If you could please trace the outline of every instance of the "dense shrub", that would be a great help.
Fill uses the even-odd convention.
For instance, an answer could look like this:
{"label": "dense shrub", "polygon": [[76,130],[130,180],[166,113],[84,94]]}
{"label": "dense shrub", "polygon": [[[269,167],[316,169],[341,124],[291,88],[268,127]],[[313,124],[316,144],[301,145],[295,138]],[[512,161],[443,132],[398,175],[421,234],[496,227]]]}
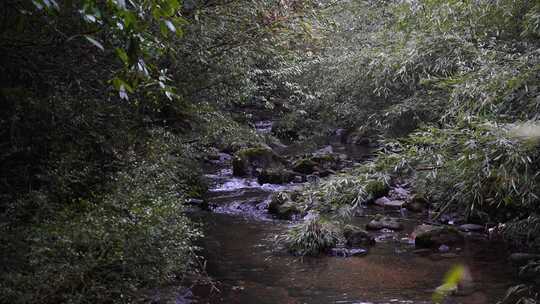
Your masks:
{"label": "dense shrub", "polygon": [[[11,303],[56,303],[60,302],[93,303],[107,302],[113,299],[123,299],[129,302],[141,297],[140,288],[152,288],[173,280],[179,280],[192,270],[197,249],[191,243],[201,235],[183,214],[183,201],[190,187],[188,178],[191,174],[176,153],[183,159],[187,150],[178,150],[178,138],[161,131],[153,133],[155,139],[144,157],[133,153],[124,160],[128,165],[113,175],[107,185],[108,191],[99,193],[94,192],[84,197],[74,197],[68,202],[58,201],[53,192],[33,191],[11,203],[3,215],[2,238],[3,265],[2,278],[2,300]],[[58,178],[66,178],[57,172]]]}

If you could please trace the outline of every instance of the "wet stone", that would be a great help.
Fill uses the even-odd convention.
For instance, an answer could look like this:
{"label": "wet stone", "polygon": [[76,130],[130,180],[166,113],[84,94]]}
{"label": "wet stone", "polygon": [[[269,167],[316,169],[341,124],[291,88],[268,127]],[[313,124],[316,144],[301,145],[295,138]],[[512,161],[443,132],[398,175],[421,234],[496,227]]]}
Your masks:
{"label": "wet stone", "polygon": [[367,232],[361,229],[356,228],[354,229],[346,229],[344,232],[344,238],[345,236],[347,246],[353,247],[358,246],[372,245],[375,243],[375,239]]}
{"label": "wet stone", "polygon": [[376,199],[374,203],[379,206],[383,206],[387,203],[391,201],[388,197],[381,197],[377,199]]}
{"label": "wet stone", "polygon": [[540,260],[540,254],[522,253],[513,253],[508,258],[511,263],[517,266],[522,266],[527,264],[528,262],[533,261]]}
{"label": "wet stone", "polygon": [[397,219],[388,217],[377,217],[372,220],[366,225],[366,229],[371,230],[379,230],[383,229],[398,230],[402,230],[403,226]]}
{"label": "wet stone", "polygon": [[437,248],[442,245],[450,245],[462,243],[464,242],[464,237],[458,230],[453,227],[445,226],[439,226],[425,225],[425,224],[417,227],[413,233],[413,235],[415,238],[415,246],[419,248]]}
{"label": "wet stone", "polygon": [[393,200],[387,197],[384,196],[379,198],[374,201],[374,204],[379,206],[391,209],[399,209],[404,208],[405,204],[405,201],[399,200]]}
{"label": "wet stone", "polygon": [[366,255],[368,251],[366,249],[358,248],[332,248],[330,251],[330,255],[338,257],[346,257],[361,256]]}
{"label": "wet stone", "polygon": [[396,209],[400,209],[404,207],[405,201],[397,200],[392,200],[392,201],[385,203],[384,206],[386,208]]}
{"label": "wet stone", "polygon": [[485,228],[483,225],[473,224],[464,224],[462,225],[461,225],[457,228],[461,231],[468,232],[480,232],[485,230]]}
{"label": "wet stone", "polygon": [[445,253],[450,251],[450,247],[446,245],[442,244],[444,245],[439,246],[438,251],[442,253]]}
{"label": "wet stone", "polygon": [[394,200],[406,200],[410,198],[410,192],[406,189],[401,187],[397,187],[392,189],[389,191],[389,197]]}
{"label": "wet stone", "polygon": [[202,199],[194,198],[189,198],[185,200],[186,205],[200,208],[204,210],[208,209],[209,207],[208,203]]}

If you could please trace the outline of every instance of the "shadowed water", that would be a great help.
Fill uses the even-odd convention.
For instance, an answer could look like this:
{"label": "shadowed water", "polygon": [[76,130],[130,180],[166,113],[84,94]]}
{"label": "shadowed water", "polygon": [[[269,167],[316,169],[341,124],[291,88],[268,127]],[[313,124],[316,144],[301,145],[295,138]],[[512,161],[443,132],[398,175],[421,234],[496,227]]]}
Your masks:
{"label": "shadowed water", "polygon": [[[271,237],[275,234],[283,231],[289,223],[278,221],[258,221],[252,218],[221,214],[205,214],[204,219],[207,229],[207,236],[203,242],[204,254],[208,260],[207,270],[210,275],[219,282],[218,287],[221,291],[211,293],[208,287],[200,286],[193,290],[200,303],[429,303],[433,289],[440,285],[444,275],[453,265],[464,264],[473,276],[474,292],[461,296],[452,297],[447,303],[490,304],[501,298],[511,281],[511,271],[505,260],[504,252],[495,247],[487,245],[477,246],[472,243],[467,244],[453,256],[444,258],[442,254],[432,254],[424,256],[414,252],[414,246],[407,241],[413,223],[408,224],[405,231],[398,233],[379,233],[378,243],[371,248],[368,255],[361,257],[341,258],[327,256],[301,259],[279,252],[275,252],[275,245]],[[357,224],[365,223],[366,218],[356,219]]]}

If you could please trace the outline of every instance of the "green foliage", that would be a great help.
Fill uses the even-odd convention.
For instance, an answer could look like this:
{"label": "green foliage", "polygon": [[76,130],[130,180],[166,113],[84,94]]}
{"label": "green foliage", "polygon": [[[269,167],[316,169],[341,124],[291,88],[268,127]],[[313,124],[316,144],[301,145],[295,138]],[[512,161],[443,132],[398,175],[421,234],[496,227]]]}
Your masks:
{"label": "green foliage", "polygon": [[237,122],[229,115],[220,111],[216,108],[208,105],[203,107],[200,104],[193,115],[193,133],[198,136],[198,140],[202,146],[214,146],[221,150],[233,153],[243,148],[261,145],[267,140],[247,125]]}
{"label": "green foliage", "polygon": [[312,211],[326,215],[335,215],[339,218],[349,218],[359,206],[383,195],[388,191],[387,180],[388,176],[381,174],[376,174],[353,171],[351,172],[337,174],[313,183],[306,185],[301,191],[295,192],[294,199],[295,208],[305,212]]}
{"label": "green foliage", "polygon": [[[256,72],[262,67],[286,61],[289,52],[284,43],[310,38],[301,25],[302,13],[310,9],[310,4],[269,1],[207,1],[145,0],[69,1],[38,0],[34,1],[1,1],[0,8],[5,20],[0,25],[0,69],[0,181],[4,186],[0,194],[1,266],[0,301],[12,303],[109,303],[114,300],[129,303],[139,300],[143,290],[170,283],[182,284],[181,278],[194,272],[195,248],[193,243],[201,234],[183,214],[185,198],[201,196],[206,189],[202,182],[199,162],[212,145],[229,152],[269,141],[244,124],[248,116],[240,107],[246,105],[266,109],[274,106],[262,100],[260,92],[270,90],[262,81],[268,76]],[[238,113],[230,113],[232,105]]]}
{"label": "green foliage", "polygon": [[[182,3],[177,0],[150,0],[130,1],[120,0],[98,1],[91,0],[69,1],[60,1],[36,0],[23,5],[6,4],[5,8],[11,12],[10,20],[15,20],[20,25],[2,32],[4,38],[12,35],[14,43],[22,44],[21,34],[28,36],[33,35],[32,31],[54,35],[60,41],[55,43],[77,43],[95,48],[94,52],[98,56],[104,53],[108,55],[115,54],[116,60],[115,65],[114,78],[109,79],[121,98],[128,99],[128,94],[132,94],[138,86],[143,87],[154,86],[170,99],[174,97],[174,89],[169,82],[165,71],[158,61],[174,44],[173,36],[181,36],[187,20],[181,15]],[[36,40],[43,40],[43,37],[36,36]],[[38,23],[41,27],[34,27]]]}
{"label": "green foliage", "polygon": [[[288,202],[298,210],[349,216],[355,207],[384,193],[390,178],[414,178],[415,192],[424,194],[442,211],[465,210],[471,218],[486,211],[492,220],[508,221],[505,238],[532,249],[536,240],[524,237],[528,216],[538,208],[538,139],[540,6],[537,1],[489,0],[446,1],[438,0],[392,1],[255,1],[89,0],[67,1],[1,1],[5,19],[0,28],[0,88],[0,180],[5,190],[0,195],[0,220],[2,259],[1,299],[13,303],[109,302],[122,296],[127,303],[136,300],[141,289],[162,284],[192,271],[194,240],[200,235],[182,214],[184,198],[200,196],[205,190],[197,163],[212,146],[231,153],[271,141],[246,125],[258,112],[281,116],[274,129],[275,136],[302,141],[336,128],[355,130],[364,137],[383,139],[377,159],[351,171],[312,184]],[[316,255],[342,241],[339,225],[317,216],[293,228],[283,240],[295,254]]]}
{"label": "green foliage", "polygon": [[[538,4],[533,1],[510,1],[430,1],[357,3],[353,2],[323,10],[324,17],[311,19],[319,24],[318,31],[326,40],[322,48],[285,70],[282,77],[304,93],[296,112],[324,111],[330,114],[316,118],[330,125],[337,121],[347,128],[381,134],[385,140],[378,159],[362,168],[360,173],[379,171],[395,177],[417,177],[416,188],[438,203],[440,210],[463,209],[473,218],[477,212],[488,212],[494,219],[501,220],[524,216],[538,205],[537,148],[533,141],[514,136],[511,130],[529,120],[533,126],[538,119],[539,67],[538,41],[535,37]],[[307,96],[318,96],[317,107]],[[287,71],[296,71],[288,76]]]}
{"label": "green foliage", "polygon": [[334,223],[317,215],[310,218],[301,223],[296,225],[289,230],[287,234],[278,236],[278,241],[282,244],[284,244],[291,253],[301,256],[316,256],[333,247],[339,242],[343,243],[344,241],[341,229]]}
{"label": "green foliage", "polygon": [[[12,252],[3,257],[5,264],[2,274],[2,301],[13,303],[55,303],[62,302],[85,303],[105,303],[114,298],[131,302],[142,297],[141,289],[155,287],[181,278],[193,270],[196,249],[192,242],[201,236],[182,212],[182,203],[189,188],[189,171],[185,165],[190,162],[177,157],[184,158],[187,150],[178,146],[178,138],[162,131],[155,131],[153,135],[154,140],[144,158],[133,153],[126,161],[128,165],[113,175],[107,186],[108,192],[95,193],[79,198],[72,192],[62,194],[73,198],[68,202],[58,201],[54,194],[44,190],[31,192],[9,205],[2,217],[2,252]],[[51,176],[63,179],[62,172],[53,172]]]}
{"label": "green foliage", "polygon": [[[473,216],[477,209],[492,212],[495,216],[497,207],[516,211],[510,217],[521,216],[536,208],[539,194],[536,163],[538,157],[536,139],[515,137],[513,130],[519,128],[519,124],[495,124],[487,122],[472,121],[455,127],[443,128],[427,128],[411,134],[403,143],[400,157],[404,158],[408,171],[401,170],[400,174],[418,172],[418,181],[417,186],[421,192],[427,193],[434,201],[438,202],[442,211],[450,207],[466,209]],[[396,165],[387,169],[398,171],[404,164],[398,159],[392,162]],[[393,157],[391,153],[381,156],[380,162],[387,162]]]}

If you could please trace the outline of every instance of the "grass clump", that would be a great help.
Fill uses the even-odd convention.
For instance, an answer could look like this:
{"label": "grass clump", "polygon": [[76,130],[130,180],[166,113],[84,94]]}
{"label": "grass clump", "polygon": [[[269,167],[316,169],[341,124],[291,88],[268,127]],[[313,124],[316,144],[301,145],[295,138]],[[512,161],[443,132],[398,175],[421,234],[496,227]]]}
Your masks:
{"label": "grass clump", "polygon": [[339,226],[333,222],[318,215],[313,215],[301,223],[294,226],[285,234],[278,237],[279,242],[285,246],[290,253],[300,256],[316,256],[332,248],[338,243],[343,242],[343,233]]}
{"label": "grass clump", "polygon": [[[314,210],[322,214],[333,214],[342,217],[348,217],[360,206],[367,203],[371,200],[387,193],[388,191],[388,184],[386,175],[368,173],[368,170],[358,172],[353,170],[348,172],[337,174],[324,179],[319,182],[308,185],[297,194],[295,201],[305,211]],[[363,170],[368,167],[362,167]]]}

